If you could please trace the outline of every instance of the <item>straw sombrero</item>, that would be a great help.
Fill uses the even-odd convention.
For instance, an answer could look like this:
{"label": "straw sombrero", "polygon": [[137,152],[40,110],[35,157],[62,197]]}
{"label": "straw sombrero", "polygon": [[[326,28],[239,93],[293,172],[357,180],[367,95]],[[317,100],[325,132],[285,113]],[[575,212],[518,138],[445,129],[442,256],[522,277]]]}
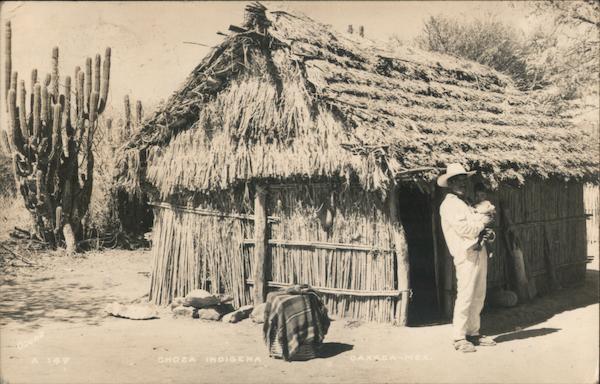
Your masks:
{"label": "straw sombrero", "polygon": [[437,178],[437,184],[442,187],[448,187],[447,180],[455,176],[464,175],[471,176],[477,172],[473,171],[467,171],[461,164],[457,163],[452,163],[447,166],[446,172]]}

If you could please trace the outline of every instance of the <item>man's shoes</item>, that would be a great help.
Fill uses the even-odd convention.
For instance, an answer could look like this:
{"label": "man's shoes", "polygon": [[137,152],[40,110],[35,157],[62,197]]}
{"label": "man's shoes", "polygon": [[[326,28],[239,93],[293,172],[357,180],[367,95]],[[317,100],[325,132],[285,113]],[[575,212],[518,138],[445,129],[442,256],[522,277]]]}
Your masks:
{"label": "man's shoes", "polygon": [[474,345],[469,341],[465,339],[461,339],[459,340],[455,340],[454,342],[454,346],[455,350],[465,353],[471,352],[475,352],[476,350]]}
{"label": "man's shoes", "polygon": [[465,338],[474,345],[477,346],[495,346],[497,343],[490,337],[482,335],[475,335],[469,336],[469,335]]}

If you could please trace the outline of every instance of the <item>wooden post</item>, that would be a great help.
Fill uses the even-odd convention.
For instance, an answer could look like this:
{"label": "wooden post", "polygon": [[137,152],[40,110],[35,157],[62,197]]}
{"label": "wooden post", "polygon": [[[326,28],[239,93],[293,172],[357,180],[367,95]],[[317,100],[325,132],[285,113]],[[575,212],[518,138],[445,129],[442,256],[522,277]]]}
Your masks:
{"label": "wooden post", "polygon": [[436,297],[439,311],[443,311],[442,300],[442,292],[443,282],[441,278],[441,267],[440,256],[438,248],[438,231],[440,227],[439,224],[439,212],[437,198],[437,190],[435,185],[432,182],[430,203],[432,212],[431,217],[431,225],[433,245],[434,261],[434,269],[436,289]]}
{"label": "wooden post", "polygon": [[397,289],[401,292],[399,300],[397,304],[395,318],[395,324],[401,326],[407,326],[407,319],[409,295],[410,284],[409,277],[409,261],[408,246],[404,229],[399,216],[398,200],[399,196],[398,186],[394,184],[391,189],[389,197],[389,210],[392,235],[396,255],[397,267]]}
{"label": "wooden post", "polygon": [[456,286],[455,269],[453,259],[448,249],[445,238],[441,229],[441,219],[439,215],[439,207],[446,195],[443,191],[436,189],[434,203],[434,217],[436,225],[436,231],[442,234],[438,239],[437,246],[440,274],[439,278],[440,284],[439,288],[442,311],[444,318],[448,320],[452,320],[453,314],[454,304],[456,296]]}
{"label": "wooden post", "polygon": [[508,209],[504,208],[502,210],[504,221],[504,238],[508,253],[511,257],[516,283],[516,289],[520,303],[530,300],[529,293],[528,280],[525,267],[524,256],[517,235],[511,227],[512,221],[510,218]]}
{"label": "wooden post", "polygon": [[266,286],[265,277],[268,247],[267,228],[266,194],[267,192],[264,187],[257,185],[255,190],[254,211],[254,226],[255,238],[254,255],[255,259],[254,266],[254,306],[264,302],[266,297]]}

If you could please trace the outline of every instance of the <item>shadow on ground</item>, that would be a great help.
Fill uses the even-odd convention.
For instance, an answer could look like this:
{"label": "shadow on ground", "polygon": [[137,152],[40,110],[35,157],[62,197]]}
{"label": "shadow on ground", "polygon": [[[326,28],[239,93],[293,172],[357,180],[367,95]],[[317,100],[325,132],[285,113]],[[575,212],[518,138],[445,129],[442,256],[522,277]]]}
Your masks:
{"label": "shadow on ground", "polygon": [[505,341],[539,336],[550,333],[560,331],[559,329],[545,328],[521,331],[522,328],[530,327],[543,322],[557,314],[599,303],[598,287],[600,274],[598,270],[587,270],[584,283],[578,286],[567,287],[555,292],[536,298],[529,303],[522,304],[512,308],[494,308],[486,309],[482,315],[482,333],[489,335],[497,335],[512,332],[511,334],[499,336],[496,340]]}
{"label": "shadow on ground", "polygon": [[0,290],[2,297],[0,304],[0,325],[5,325],[11,322],[18,322],[26,325],[32,329],[40,328],[40,320],[45,320],[92,325],[99,325],[102,315],[102,311],[106,304],[115,301],[115,297],[107,294],[105,290],[89,284],[83,279],[68,278],[58,275],[33,278],[23,277],[8,278],[4,277],[0,278]]}
{"label": "shadow on ground", "polygon": [[324,358],[328,358],[336,356],[340,354],[351,350],[355,347],[352,345],[344,343],[330,342],[326,342],[322,344],[320,350],[319,357]]}
{"label": "shadow on ground", "polygon": [[498,343],[535,337],[547,335],[558,331],[561,329],[553,328],[549,328],[543,327],[545,328],[532,329],[524,330],[506,334],[499,336],[493,339]]}

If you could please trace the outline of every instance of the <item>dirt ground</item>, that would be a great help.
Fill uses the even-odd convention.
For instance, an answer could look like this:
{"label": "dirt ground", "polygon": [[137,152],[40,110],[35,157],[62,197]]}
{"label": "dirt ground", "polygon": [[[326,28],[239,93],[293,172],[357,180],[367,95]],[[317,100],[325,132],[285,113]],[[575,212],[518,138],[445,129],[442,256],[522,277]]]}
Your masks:
{"label": "dirt ground", "polygon": [[477,353],[463,354],[454,351],[449,341],[450,325],[399,328],[387,325],[371,324],[356,325],[343,320],[334,321],[326,338],[324,357],[306,362],[285,362],[269,358],[261,337],[261,326],[246,320],[237,324],[173,318],[166,311],[156,320],[137,321],[103,316],[105,304],[115,301],[128,302],[143,297],[148,287],[149,253],[145,251],[107,251],[90,253],[73,258],[58,253],[41,257],[38,261],[43,267],[11,267],[3,271],[0,283],[0,364],[2,383],[161,383],[236,382],[287,383],[438,382],[455,383],[597,383],[599,320],[597,259],[589,268],[585,284],[537,299],[530,305],[507,309],[487,309],[483,316],[483,331],[496,338],[498,346],[478,349]]}

